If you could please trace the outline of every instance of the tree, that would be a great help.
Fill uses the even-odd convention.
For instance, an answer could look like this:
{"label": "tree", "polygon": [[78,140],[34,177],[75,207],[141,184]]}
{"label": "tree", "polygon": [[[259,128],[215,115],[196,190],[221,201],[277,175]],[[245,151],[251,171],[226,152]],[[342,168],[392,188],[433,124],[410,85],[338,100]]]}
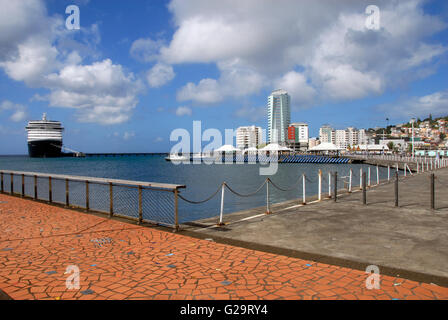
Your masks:
{"label": "tree", "polygon": [[387,146],[389,149],[390,150],[394,150],[395,144],[394,146],[394,142],[390,141],[387,145]]}
{"label": "tree", "polygon": [[446,134],[444,133],[440,133],[439,137],[441,141],[445,140],[446,136]]}

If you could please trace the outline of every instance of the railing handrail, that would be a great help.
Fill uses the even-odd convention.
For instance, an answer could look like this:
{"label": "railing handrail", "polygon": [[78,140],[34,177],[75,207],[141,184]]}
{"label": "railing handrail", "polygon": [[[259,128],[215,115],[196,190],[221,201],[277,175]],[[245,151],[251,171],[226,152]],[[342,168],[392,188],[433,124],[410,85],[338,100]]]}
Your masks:
{"label": "railing handrail", "polygon": [[18,171],[6,170],[0,170],[3,174],[9,174],[31,176],[44,177],[46,178],[50,177],[56,179],[60,179],[64,180],[66,179],[74,181],[87,181],[95,183],[105,184],[128,185],[157,188],[170,190],[172,191],[176,190],[187,187],[183,185],[160,183],[137,181],[119,179],[115,179],[92,177],[80,176],[57,174]]}

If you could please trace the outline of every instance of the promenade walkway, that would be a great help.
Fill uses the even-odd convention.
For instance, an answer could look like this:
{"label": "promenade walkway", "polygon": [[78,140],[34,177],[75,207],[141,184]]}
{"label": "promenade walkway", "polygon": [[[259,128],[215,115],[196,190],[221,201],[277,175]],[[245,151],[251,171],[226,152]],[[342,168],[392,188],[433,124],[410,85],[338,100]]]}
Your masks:
{"label": "promenade walkway", "polygon": [[367,191],[367,205],[362,205],[362,192],[341,195],[336,203],[331,199],[316,202],[303,206],[297,200],[273,206],[273,215],[264,215],[265,207],[258,208],[227,215],[224,220],[227,224],[223,227],[215,227],[217,218],[200,221],[191,226],[187,226],[188,230],[201,233],[210,238],[221,238],[230,243],[238,241],[243,245],[252,244],[275,247],[275,251],[297,251],[296,256],[363,269],[369,265],[378,265],[382,273],[406,275],[420,281],[431,281],[448,287],[448,193],[448,168],[435,171],[435,210],[430,210],[430,173],[426,173],[400,178],[399,185],[399,206],[395,208],[394,182],[374,186]]}
{"label": "promenade walkway", "polygon": [[[0,194],[0,289],[14,299],[218,299],[448,299],[448,289],[434,284],[418,282],[390,276],[381,276],[381,289],[368,290],[365,284],[367,275],[363,271],[238,247],[137,225],[49,205],[38,202]],[[66,288],[66,267],[76,265],[80,272],[80,288],[71,290]]]}

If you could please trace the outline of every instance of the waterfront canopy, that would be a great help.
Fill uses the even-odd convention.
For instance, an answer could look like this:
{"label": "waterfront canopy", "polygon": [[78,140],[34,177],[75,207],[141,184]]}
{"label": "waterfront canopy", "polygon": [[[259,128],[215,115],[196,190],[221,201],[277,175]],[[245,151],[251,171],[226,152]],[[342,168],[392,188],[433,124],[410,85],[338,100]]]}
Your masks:
{"label": "waterfront canopy", "polygon": [[331,143],[326,142],[322,143],[309,149],[309,151],[340,151],[345,149],[343,148],[337,147],[336,145],[332,143]]}
{"label": "waterfront canopy", "polygon": [[219,148],[214,150],[216,152],[238,152],[241,150],[231,145],[224,145]]}
{"label": "waterfront canopy", "polygon": [[245,150],[244,148],[243,153],[250,153],[254,154],[258,152],[258,149],[255,147],[251,147],[246,149]]}
{"label": "waterfront canopy", "polygon": [[261,149],[259,150],[265,152],[270,151],[268,152],[281,151],[292,151],[292,149],[282,146],[276,143],[272,143],[268,145]]}

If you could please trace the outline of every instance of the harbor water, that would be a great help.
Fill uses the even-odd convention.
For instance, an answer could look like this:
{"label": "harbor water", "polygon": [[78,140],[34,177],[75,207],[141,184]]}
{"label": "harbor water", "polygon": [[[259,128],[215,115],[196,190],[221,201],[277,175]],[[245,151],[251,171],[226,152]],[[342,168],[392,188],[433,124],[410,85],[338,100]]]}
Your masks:
{"label": "harbor water", "polygon": [[[274,175],[268,176],[260,175],[260,167],[266,167],[266,164],[229,164],[174,164],[165,160],[165,155],[154,155],[150,156],[93,157],[79,158],[30,158],[26,156],[0,156],[0,170],[9,170],[61,174],[130,180],[177,184],[186,185],[186,189],[181,189],[181,196],[194,201],[200,201],[212,195],[224,181],[233,189],[242,194],[248,194],[253,192],[269,177],[275,184],[284,189],[293,189],[288,191],[282,191],[270,186],[269,191],[270,202],[275,203],[295,199],[300,200],[302,196],[302,174],[306,174],[306,196],[316,195],[318,191],[318,172],[322,169],[323,177],[322,192],[328,195],[328,173],[338,172],[338,188],[344,188],[344,181],[347,182],[350,168],[353,172],[352,186],[359,186],[359,176],[361,167],[367,174],[369,165],[353,164],[282,163],[278,163],[278,171]],[[214,198],[202,204],[191,204],[179,199],[179,219],[181,223],[219,215],[221,191]],[[224,212],[228,213],[266,205],[266,187],[263,187],[258,193],[250,197],[239,197],[226,190],[225,195]],[[379,167],[379,180],[387,179],[388,172],[387,168]],[[376,167],[371,166],[371,184],[376,183]]]}

